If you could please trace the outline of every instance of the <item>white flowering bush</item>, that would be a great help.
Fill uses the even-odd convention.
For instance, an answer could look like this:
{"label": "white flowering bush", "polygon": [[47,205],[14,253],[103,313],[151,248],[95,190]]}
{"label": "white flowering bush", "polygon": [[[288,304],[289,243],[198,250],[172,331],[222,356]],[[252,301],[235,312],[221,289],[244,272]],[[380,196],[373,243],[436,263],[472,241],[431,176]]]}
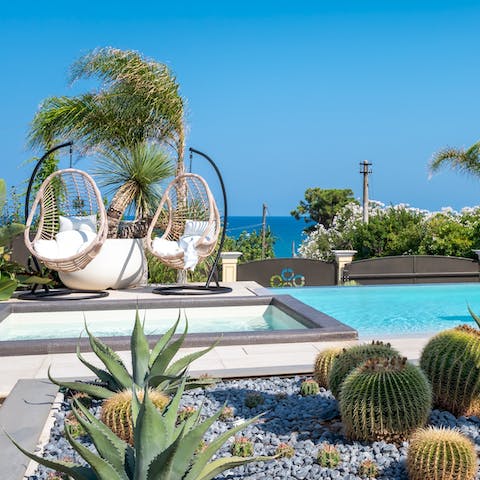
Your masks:
{"label": "white flowering bush", "polygon": [[329,229],[319,223],[303,242],[299,249],[301,257],[328,261],[333,259],[332,249],[357,249],[356,259],[395,255],[416,254],[473,257],[471,249],[480,247],[480,206],[463,208],[459,213],[450,207],[444,208],[439,212],[432,212],[411,207],[407,204],[387,205],[372,200],[369,204],[369,224],[364,224],[362,220],[362,207],[354,203],[350,203],[340,210]]}

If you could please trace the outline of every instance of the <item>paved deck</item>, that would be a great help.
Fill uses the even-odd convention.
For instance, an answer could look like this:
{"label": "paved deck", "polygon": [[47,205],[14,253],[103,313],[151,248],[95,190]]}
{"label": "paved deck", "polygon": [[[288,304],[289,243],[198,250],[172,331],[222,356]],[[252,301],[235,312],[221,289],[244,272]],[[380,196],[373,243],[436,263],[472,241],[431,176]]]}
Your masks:
{"label": "paved deck", "polygon": [[[303,343],[290,343],[220,346],[216,347],[210,352],[193,363],[190,370],[191,375],[206,373],[223,378],[247,376],[259,376],[304,373],[311,373],[315,357],[319,351],[332,346],[347,346],[353,342],[305,342]],[[0,396],[6,396],[19,379],[45,379],[50,365],[52,374],[55,378],[81,378],[92,374],[81,364],[74,353],[60,354],[33,355],[0,357]],[[429,338],[401,338],[387,340],[410,360],[418,360],[422,347]],[[108,300],[129,299],[134,307],[138,299],[159,298],[151,293],[151,288],[139,288],[122,291],[111,291]],[[221,296],[242,296],[255,295],[252,291],[260,286],[254,282],[238,282],[227,286],[233,287],[232,292]],[[130,351],[121,351],[120,356],[128,366],[130,362]],[[199,348],[181,349],[179,354],[182,356]],[[95,355],[85,352],[85,357],[95,363]],[[91,302],[102,302],[107,299],[95,299]],[[171,301],[173,297],[163,297]],[[220,296],[207,295],[213,298]],[[11,302],[19,302],[14,298]]]}

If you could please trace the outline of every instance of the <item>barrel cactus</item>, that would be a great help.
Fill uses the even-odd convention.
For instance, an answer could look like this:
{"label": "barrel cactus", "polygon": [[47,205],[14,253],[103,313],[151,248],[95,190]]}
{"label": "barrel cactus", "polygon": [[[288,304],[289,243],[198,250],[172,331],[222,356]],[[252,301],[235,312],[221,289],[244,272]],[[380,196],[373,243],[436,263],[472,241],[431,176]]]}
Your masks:
{"label": "barrel cactus", "polygon": [[[101,420],[120,438],[131,445],[134,443],[134,424],[132,416],[132,400],[133,398],[131,389],[116,394],[104,401],[101,410]],[[150,399],[153,404],[158,410],[162,411],[169,402],[169,397],[162,393],[156,390],[150,389],[149,394]],[[137,393],[139,400],[143,401],[143,390]]]}
{"label": "barrel cactus", "polygon": [[425,374],[417,367],[407,362],[406,358],[374,358],[365,362],[350,373],[343,383],[340,398],[340,411],[346,434],[350,439],[365,441],[389,440],[394,441],[404,439],[417,428],[425,425],[431,408],[431,389]]}
{"label": "barrel cactus", "polygon": [[312,379],[308,379],[304,381],[303,381],[300,388],[300,393],[302,396],[306,396],[317,395],[320,391],[318,383],[314,380]]}
{"label": "barrel cactus", "polygon": [[410,480],[474,480],[477,469],[477,461],[475,448],[472,442],[458,431],[449,429],[431,427],[417,430],[411,438],[407,456],[407,466]]}
{"label": "barrel cactus", "polygon": [[420,366],[426,374],[432,385],[433,397],[433,403],[436,407],[447,410],[456,415],[480,415],[480,331],[466,325],[464,325],[441,332],[432,338],[423,349],[420,361]]}
{"label": "barrel cactus", "polygon": [[341,387],[343,382],[349,373],[357,367],[369,359],[374,358],[400,358],[399,352],[391,347],[389,343],[385,344],[379,341],[374,341],[369,344],[356,345],[342,351],[335,359],[331,368],[328,378],[328,386],[334,396],[339,400],[341,395]]}
{"label": "barrel cactus", "polygon": [[328,376],[334,361],[337,356],[342,352],[342,348],[330,348],[320,352],[317,356],[315,360],[314,369],[314,377],[315,379],[321,387],[328,388]]}

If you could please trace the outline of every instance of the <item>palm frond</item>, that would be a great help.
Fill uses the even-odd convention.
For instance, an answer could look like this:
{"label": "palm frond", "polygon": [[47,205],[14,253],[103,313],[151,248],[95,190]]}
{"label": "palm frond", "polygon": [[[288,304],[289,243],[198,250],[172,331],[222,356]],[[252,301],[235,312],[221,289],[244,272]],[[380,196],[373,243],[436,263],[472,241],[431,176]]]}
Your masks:
{"label": "palm frond", "polygon": [[480,176],[480,143],[476,143],[467,149],[452,148],[448,147],[435,154],[429,165],[429,170],[431,174],[435,173],[441,169],[448,166],[453,170],[475,176]]}

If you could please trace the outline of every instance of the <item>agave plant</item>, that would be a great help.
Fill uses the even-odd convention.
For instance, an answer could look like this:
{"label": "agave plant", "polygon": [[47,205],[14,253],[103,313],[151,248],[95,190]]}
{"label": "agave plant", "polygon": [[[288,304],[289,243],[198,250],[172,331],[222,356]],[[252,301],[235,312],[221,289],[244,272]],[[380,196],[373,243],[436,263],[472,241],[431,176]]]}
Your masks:
{"label": "agave plant", "polygon": [[117,437],[87,409],[79,401],[74,401],[73,412],[76,418],[91,438],[98,453],[93,452],[73,438],[68,426],[64,431],[69,442],[88,465],[84,466],[72,462],[48,460],[27,451],[10,437],[13,443],[28,457],[45,466],[66,474],[74,480],[209,480],[228,469],[251,462],[273,460],[276,456],[239,457],[233,456],[211,460],[221,446],[231,437],[259,418],[255,417],[223,433],[210,443],[203,449],[198,448],[202,443],[204,434],[221,415],[222,409],[202,423],[200,419],[201,408],[191,416],[178,423],[177,413],[185,384],[184,380],[180,385],[175,396],[164,411],[160,412],[155,408],[148,395],[148,389],[145,385],[143,402],[139,401],[134,390],[134,400],[132,410],[135,421],[135,441],[133,447]]}
{"label": "agave plant", "polygon": [[[148,381],[150,386],[167,394],[174,393],[180,384],[188,367],[193,361],[202,356],[212,349],[216,343],[205,349],[185,356],[171,363],[184,342],[188,329],[188,322],[183,333],[176,341],[171,341],[180,321],[180,315],[175,323],[160,339],[151,351],[137,310],[135,320],[135,324],[131,338],[132,375],[128,370],[117,353],[107,345],[97,338],[86,328],[92,350],[104,365],[105,369],[97,368],[86,360],[81,354],[79,343],[77,347],[77,358],[97,376],[102,384],[95,384],[76,381],[72,382],[65,382],[52,378],[49,368],[48,376],[50,380],[57,385],[90,395],[97,398],[110,398],[114,393],[130,389],[134,385],[136,389],[143,389]],[[185,388],[190,389],[211,384],[216,380],[208,377],[199,379],[187,379]]]}

